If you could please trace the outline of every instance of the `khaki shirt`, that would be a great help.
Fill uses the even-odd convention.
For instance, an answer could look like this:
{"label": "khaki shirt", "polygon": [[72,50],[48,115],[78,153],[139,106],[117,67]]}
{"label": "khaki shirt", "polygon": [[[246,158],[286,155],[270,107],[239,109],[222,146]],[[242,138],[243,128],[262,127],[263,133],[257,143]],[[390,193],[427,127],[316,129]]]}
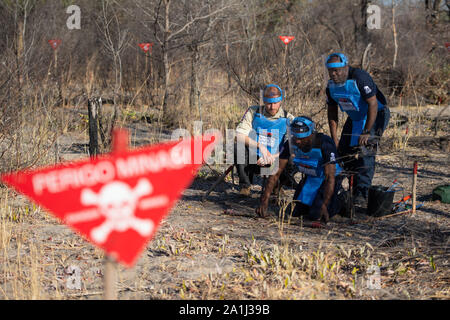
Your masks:
{"label": "khaki shirt", "polygon": [[[249,135],[250,131],[253,129],[252,124],[254,117],[255,113],[259,112],[259,106],[250,106],[247,110],[243,117],[236,128],[236,132],[245,135]],[[269,120],[275,120],[284,117],[285,112],[281,106],[278,112],[273,116],[267,113],[264,106],[262,106],[263,111],[263,115]],[[287,113],[287,118],[292,121],[294,118],[293,114]]]}

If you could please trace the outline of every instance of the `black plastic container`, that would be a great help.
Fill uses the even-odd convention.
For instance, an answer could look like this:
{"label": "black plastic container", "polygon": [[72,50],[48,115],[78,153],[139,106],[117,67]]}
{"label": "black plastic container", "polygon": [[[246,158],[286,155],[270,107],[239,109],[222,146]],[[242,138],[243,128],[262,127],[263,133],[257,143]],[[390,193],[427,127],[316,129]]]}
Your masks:
{"label": "black plastic container", "polygon": [[370,186],[368,192],[368,196],[367,215],[372,216],[378,217],[386,215],[391,213],[393,208],[393,201],[396,189],[388,191],[386,191],[390,188],[381,186]]}

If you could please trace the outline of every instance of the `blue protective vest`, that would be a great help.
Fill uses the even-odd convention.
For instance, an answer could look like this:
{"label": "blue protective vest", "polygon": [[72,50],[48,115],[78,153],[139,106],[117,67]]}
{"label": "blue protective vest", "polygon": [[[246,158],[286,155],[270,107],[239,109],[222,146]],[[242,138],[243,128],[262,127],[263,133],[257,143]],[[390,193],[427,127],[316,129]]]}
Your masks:
{"label": "blue protective vest", "polygon": [[[352,121],[352,134],[350,146],[354,146],[358,145],[358,139],[364,128],[367,118],[368,108],[368,104],[362,97],[357,85],[356,80],[350,79],[343,84],[337,84],[330,80],[329,79],[328,86],[331,97],[337,102],[342,112],[346,112]],[[378,99],[378,111],[385,107]]]}
{"label": "blue protective vest", "polygon": [[[293,145],[293,150],[295,156],[293,160],[299,171],[306,174],[306,180],[300,193],[296,200],[301,202],[306,205],[311,206],[315,198],[320,187],[325,179],[324,168],[324,163],[321,148],[313,148],[308,152],[304,152],[299,148]],[[338,175],[343,169],[336,163],[336,175]]]}
{"label": "blue protective vest", "polygon": [[[283,117],[275,120],[270,120],[260,113],[256,112],[252,124],[253,129],[256,131],[256,141],[265,146],[269,151],[273,155],[279,152],[281,146],[284,140],[284,137],[287,131],[287,118]],[[258,147],[257,154],[259,157],[261,154]]]}

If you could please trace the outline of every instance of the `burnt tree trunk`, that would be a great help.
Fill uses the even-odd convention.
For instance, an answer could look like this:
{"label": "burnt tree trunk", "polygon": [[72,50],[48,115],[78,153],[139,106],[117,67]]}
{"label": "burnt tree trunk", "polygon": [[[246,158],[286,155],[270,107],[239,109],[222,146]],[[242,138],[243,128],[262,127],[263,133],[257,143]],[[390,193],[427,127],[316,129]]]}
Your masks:
{"label": "burnt tree trunk", "polygon": [[99,104],[97,102],[95,98],[91,99],[88,99],[88,113],[89,135],[89,153],[91,158],[95,158],[99,153],[98,135],[99,127],[98,109]]}
{"label": "burnt tree trunk", "polygon": [[428,25],[435,25],[438,19],[439,15],[439,9],[441,2],[441,0],[425,0],[426,21]]}

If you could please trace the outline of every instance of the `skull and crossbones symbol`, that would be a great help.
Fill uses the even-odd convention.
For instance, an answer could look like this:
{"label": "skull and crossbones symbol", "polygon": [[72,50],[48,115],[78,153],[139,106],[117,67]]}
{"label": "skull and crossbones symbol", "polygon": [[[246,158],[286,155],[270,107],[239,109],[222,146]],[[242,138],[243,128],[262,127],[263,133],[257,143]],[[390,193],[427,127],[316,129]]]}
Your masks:
{"label": "skull and crossbones symbol", "polygon": [[100,214],[107,219],[99,226],[92,229],[90,234],[93,240],[99,243],[104,243],[112,231],[123,232],[131,228],[144,237],[150,235],[155,227],[152,220],[137,218],[134,214],[141,197],[153,193],[153,187],[149,180],[143,178],[139,180],[137,185],[133,189],[127,184],[123,182],[117,181],[112,182],[102,187],[98,194],[87,188],[82,190],[81,195],[81,203],[86,206],[96,205]]}

